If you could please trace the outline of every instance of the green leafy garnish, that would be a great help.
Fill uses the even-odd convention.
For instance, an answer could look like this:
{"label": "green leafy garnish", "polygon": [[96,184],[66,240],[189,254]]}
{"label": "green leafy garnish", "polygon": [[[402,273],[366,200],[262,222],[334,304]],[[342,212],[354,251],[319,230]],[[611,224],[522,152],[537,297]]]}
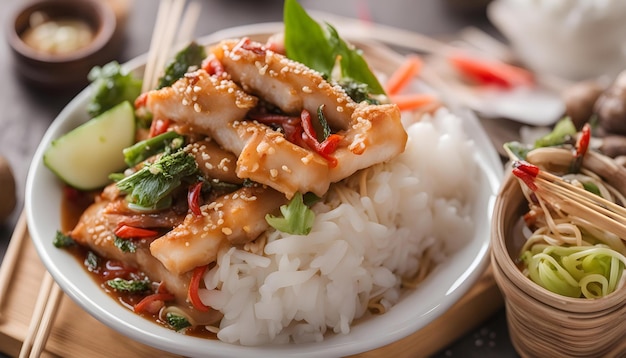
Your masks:
{"label": "green leafy garnish", "polygon": [[60,231],[57,231],[53,240],[53,245],[58,248],[63,248],[71,246],[76,244],[74,240],[69,236],[64,234]]}
{"label": "green leafy garnish", "polygon": [[135,253],[136,251],[136,246],[134,242],[128,239],[124,239],[117,236],[115,236],[114,241],[114,245],[122,251],[125,252],[131,253]]}
{"label": "green leafy garnish", "polygon": [[322,142],[329,137],[332,133],[331,134],[331,129],[323,112],[324,106],[323,104],[318,107],[317,114],[320,125],[322,129],[322,137],[317,139],[320,142]]}
{"label": "green leafy garnish", "polygon": [[169,146],[174,150],[178,149],[183,145],[184,141],[182,136],[174,131],[168,131],[166,132],[151,138],[138,142],[132,146],[124,149],[123,152],[126,164],[131,167],[162,151]]}
{"label": "green leafy garnish", "polygon": [[170,312],[168,312],[165,317],[167,322],[174,330],[179,331],[191,326],[191,324],[186,317]]}
{"label": "green leafy garnish", "polygon": [[157,89],[170,86],[179,79],[183,77],[189,70],[192,66],[200,66],[206,57],[206,52],[204,47],[192,41],[186,48],[178,52],[173,60],[169,62],[165,69],[164,76],[160,78]]}
{"label": "green leafy garnish", "polygon": [[337,82],[341,86],[348,96],[358,103],[365,101],[370,104],[378,105],[380,102],[379,100],[371,96],[370,93],[369,87],[366,83],[361,83],[351,79],[342,79]]}
{"label": "green leafy garnish", "polygon": [[198,169],[197,164],[193,155],[189,154],[182,149],[172,154],[166,153],[153,163],[147,165],[133,174],[128,176],[117,182],[117,186],[123,193],[127,194],[127,200],[131,203],[146,208],[150,208],[154,207],[165,198],[174,190],[181,185],[183,178],[190,176],[196,173]]}
{"label": "green leafy garnish", "polygon": [[139,293],[144,292],[150,290],[151,285],[149,280],[127,280],[120,278],[114,278],[106,281],[106,285],[115,290],[121,292],[135,293]]}
{"label": "green leafy garnish", "polygon": [[92,68],[88,75],[88,79],[92,82],[93,92],[93,96],[87,107],[87,112],[91,117],[95,117],[105,112],[109,109],[125,101],[133,103],[139,95],[141,91],[142,80],[136,78],[130,73],[125,73],[118,62],[113,61],[106,64],[102,67],[97,66]]}
{"label": "green leafy garnish", "polygon": [[99,260],[97,255],[93,252],[89,251],[84,261],[84,265],[91,271],[95,270],[98,266],[98,264]]}
{"label": "green leafy garnish", "polygon": [[315,217],[314,212],[304,204],[303,195],[299,192],[297,192],[288,204],[280,206],[280,210],[283,217],[277,217],[270,214],[267,214],[265,218],[269,225],[278,230],[286,233],[300,235],[306,235],[311,231]]}
{"label": "green leafy garnish", "polygon": [[331,79],[336,63],[339,63],[342,80],[352,80],[366,85],[369,93],[378,94],[385,94],[384,90],[362,56],[360,51],[349,45],[340,38],[335,28],[328,24],[325,29],[307,14],[296,0],[286,0],[284,7],[284,22],[285,26],[284,39],[286,53],[288,58],[302,63],[319,72],[328,79]]}
{"label": "green leafy garnish", "polygon": [[533,146],[537,148],[555,146],[561,145],[565,143],[576,136],[577,131],[573,123],[569,117],[565,117],[556,123],[555,127],[550,133],[543,137],[538,139]]}

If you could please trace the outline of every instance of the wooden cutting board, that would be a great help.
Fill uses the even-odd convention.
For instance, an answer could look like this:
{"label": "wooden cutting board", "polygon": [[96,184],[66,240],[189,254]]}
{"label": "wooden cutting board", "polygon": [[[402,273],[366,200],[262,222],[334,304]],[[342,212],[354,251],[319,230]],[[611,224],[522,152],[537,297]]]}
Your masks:
{"label": "wooden cutting board", "polygon": [[[404,339],[378,349],[360,354],[353,357],[378,357],[383,356],[406,357],[426,356],[436,353],[463,335],[475,328],[499,309],[503,304],[503,300],[489,267],[472,289],[445,313],[429,325]],[[101,323],[79,307],[68,296],[63,296],[42,357],[93,357],[179,357],[142,344],[122,335]],[[8,289],[0,307],[0,351],[8,355],[18,357],[22,342],[26,336],[45,269],[38,256],[26,230],[16,230],[11,242],[19,242],[18,236],[25,235],[20,248],[14,251],[8,250],[7,255],[17,255],[13,257],[5,257],[0,272],[0,278],[9,277]],[[9,267],[13,258],[16,263],[15,267]]]}

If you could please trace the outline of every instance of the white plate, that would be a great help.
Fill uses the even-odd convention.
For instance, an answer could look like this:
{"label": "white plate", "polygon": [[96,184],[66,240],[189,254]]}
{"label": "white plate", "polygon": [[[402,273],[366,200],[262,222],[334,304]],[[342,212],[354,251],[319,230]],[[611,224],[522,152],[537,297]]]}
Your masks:
{"label": "white plate", "polygon": [[[53,122],[43,138],[34,156],[27,179],[25,204],[30,232],[35,247],[45,266],[66,294],[85,310],[108,326],[138,341],[165,351],[192,357],[211,355],[237,357],[253,355],[257,357],[273,357],[282,353],[298,357],[313,356],[344,356],[374,349],[388,344],[412,334],[437,318],[468,291],[480,276],[487,266],[490,237],[489,231],[493,204],[502,179],[502,167],[498,156],[489,139],[477,120],[469,111],[455,111],[464,118],[465,131],[476,144],[475,159],[481,168],[481,174],[478,199],[474,204],[473,217],[476,229],[473,239],[434,271],[417,289],[407,292],[397,305],[383,315],[359,321],[353,326],[349,334],[328,336],[323,342],[306,344],[291,344],[279,346],[246,347],[210,340],[185,336],[151,322],[137,315],[120,305],[100,288],[76,259],[65,251],[56,248],[51,244],[55,233],[60,227],[59,213],[62,193],[60,181],[43,164],[43,153],[54,139],[87,120],[86,109],[90,94],[86,89],[70,102]],[[272,23],[238,27],[222,31],[199,40],[204,45],[223,38],[270,34],[283,28],[281,24]],[[146,58],[142,57],[127,63],[127,68],[140,70]]]}

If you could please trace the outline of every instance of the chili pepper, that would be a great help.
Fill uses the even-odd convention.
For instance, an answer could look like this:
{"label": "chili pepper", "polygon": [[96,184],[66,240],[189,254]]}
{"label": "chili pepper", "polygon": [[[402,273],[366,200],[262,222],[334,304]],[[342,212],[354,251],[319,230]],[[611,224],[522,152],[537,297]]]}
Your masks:
{"label": "chili pepper", "polygon": [[174,299],[174,295],[167,293],[155,293],[145,297],[133,307],[134,312],[138,313],[147,312],[153,314],[157,313],[164,304],[165,301],[169,301]]}
{"label": "chili pepper", "polygon": [[540,170],[538,166],[529,163],[525,161],[516,161],[512,164],[514,168],[518,168],[534,178],[538,176]]}
{"label": "chili pepper", "polygon": [[202,312],[206,312],[210,309],[201,300],[198,294],[200,284],[203,277],[209,265],[205,265],[203,266],[199,266],[194,269],[191,280],[189,285],[188,294],[189,299],[195,309]]}
{"label": "chili pepper", "polygon": [[332,154],[336,149],[339,143],[344,138],[340,135],[336,134],[332,134],[325,139],[321,144],[318,140],[316,132],[313,126],[311,116],[309,112],[305,110],[302,110],[301,115],[301,120],[304,131],[304,140],[308,146],[328,161],[329,167],[333,168],[337,166],[337,159]]}
{"label": "chili pepper", "polygon": [[152,121],[150,128],[149,137],[154,137],[161,134],[165,133],[169,127],[170,123],[170,119],[156,119]]}
{"label": "chili pepper", "polygon": [[201,216],[202,212],[200,208],[201,191],[202,189],[203,183],[200,181],[189,188],[187,199],[188,199],[188,205],[190,210],[197,216]]}
{"label": "chili pepper", "polygon": [[591,131],[589,123],[585,123],[585,124],[582,128],[580,136],[578,138],[576,145],[576,157],[581,157],[585,155],[588,150],[589,144],[590,143]]}
{"label": "chili pepper", "polygon": [[204,69],[209,75],[220,76],[224,73],[225,73],[225,69],[222,63],[218,59],[214,57],[209,57],[202,65],[202,69]]}
{"label": "chili pepper", "polygon": [[530,190],[535,191],[537,190],[537,187],[534,181],[534,176],[531,175],[525,171],[519,168],[513,168],[512,172],[515,176],[519,178],[527,185]]}
{"label": "chili pepper", "polygon": [[153,237],[158,235],[158,231],[141,228],[134,227],[121,223],[116,229],[114,233],[117,236],[123,239],[140,238],[146,238]]}

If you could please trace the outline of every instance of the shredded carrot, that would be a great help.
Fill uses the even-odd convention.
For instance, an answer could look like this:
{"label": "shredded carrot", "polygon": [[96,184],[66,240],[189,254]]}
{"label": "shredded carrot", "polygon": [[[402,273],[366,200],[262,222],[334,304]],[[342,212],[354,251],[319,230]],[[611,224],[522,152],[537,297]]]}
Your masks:
{"label": "shredded carrot", "polygon": [[385,90],[388,95],[393,95],[398,93],[408,86],[408,85],[413,78],[419,74],[423,66],[423,63],[420,57],[416,55],[408,55],[403,63],[389,78],[385,85]]}
{"label": "shredded carrot", "polygon": [[532,85],[534,81],[533,76],[530,72],[522,68],[507,64],[506,63],[493,60],[482,59],[458,52],[450,55],[448,59],[454,67],[464,75],[482,84],[491,84],[501,86],[507,88],[518,86],[527,86]]}
{"label": "shredded carrot", "polygon": [[396,104],[401,111],[414,110],[430,104],[438,102],[438,99],[436,95],[425,93],[412,93],[408,94],[397,94],[390,97],[392,103]]}

